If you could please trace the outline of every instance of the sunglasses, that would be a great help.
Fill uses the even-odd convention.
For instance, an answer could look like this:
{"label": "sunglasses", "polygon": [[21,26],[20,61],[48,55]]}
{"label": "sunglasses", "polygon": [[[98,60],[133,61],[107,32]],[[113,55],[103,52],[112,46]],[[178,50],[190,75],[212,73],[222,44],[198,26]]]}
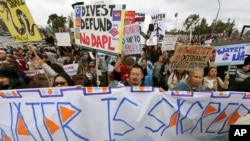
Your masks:
{"label": "sunglasses", "polygon": [[62,85],[64,85],[68,82],[55,82],[55,84],[54,82],[55,86]]}

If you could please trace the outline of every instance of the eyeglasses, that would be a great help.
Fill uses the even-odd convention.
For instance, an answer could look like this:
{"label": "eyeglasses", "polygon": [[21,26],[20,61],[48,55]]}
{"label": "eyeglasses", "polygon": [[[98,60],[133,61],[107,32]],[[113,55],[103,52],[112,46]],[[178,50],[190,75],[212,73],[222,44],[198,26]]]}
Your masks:
{"label": "eyeglasses", "polygon": [[64,85],[68,82],[55,82],[55,84],[54,82],[55,86],[62,85]]}

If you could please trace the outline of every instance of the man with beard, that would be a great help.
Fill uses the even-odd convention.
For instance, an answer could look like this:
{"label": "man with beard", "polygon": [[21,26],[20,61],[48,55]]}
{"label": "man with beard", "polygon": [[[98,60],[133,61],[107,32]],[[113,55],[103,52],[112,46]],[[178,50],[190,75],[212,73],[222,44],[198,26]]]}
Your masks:
{"label": "man with beard", "polygon": [[144,75],[142,67],[138,65],[136,65],[132,67],[130,73],[130,78],[122,84],[123,83],[117,85],[119,86],[117,87],[121,86],[143,86],[143,81]]}

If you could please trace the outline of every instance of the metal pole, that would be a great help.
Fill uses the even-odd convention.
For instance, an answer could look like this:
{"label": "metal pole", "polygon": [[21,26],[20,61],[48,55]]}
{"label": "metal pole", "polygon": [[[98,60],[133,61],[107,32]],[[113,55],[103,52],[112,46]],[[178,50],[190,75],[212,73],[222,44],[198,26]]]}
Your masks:
{"label": "metal pole", "polygon": [[220,0],[217,0],[219,4],[219,9],[218,9],[216,17],[215,22],[212,29],[212,33],[210,34],[213,34],[214,30],[217,20],[220,10],[221,4],[220,5]]}

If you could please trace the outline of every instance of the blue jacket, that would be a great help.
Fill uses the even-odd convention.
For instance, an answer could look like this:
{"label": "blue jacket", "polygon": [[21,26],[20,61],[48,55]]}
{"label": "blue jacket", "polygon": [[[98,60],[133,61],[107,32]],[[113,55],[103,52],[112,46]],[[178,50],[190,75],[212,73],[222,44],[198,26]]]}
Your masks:
{"label": "blue jacket", "polygon": [[188,78],[186,78],[186,79],[178,83],[177,84],[176,86],[171,89],[172,90],[187,91],[194,91],[203,92],[204,91],[201,83],[200,85],[199,85],[197,90],[192,90],[192,89],[188,80]]}

